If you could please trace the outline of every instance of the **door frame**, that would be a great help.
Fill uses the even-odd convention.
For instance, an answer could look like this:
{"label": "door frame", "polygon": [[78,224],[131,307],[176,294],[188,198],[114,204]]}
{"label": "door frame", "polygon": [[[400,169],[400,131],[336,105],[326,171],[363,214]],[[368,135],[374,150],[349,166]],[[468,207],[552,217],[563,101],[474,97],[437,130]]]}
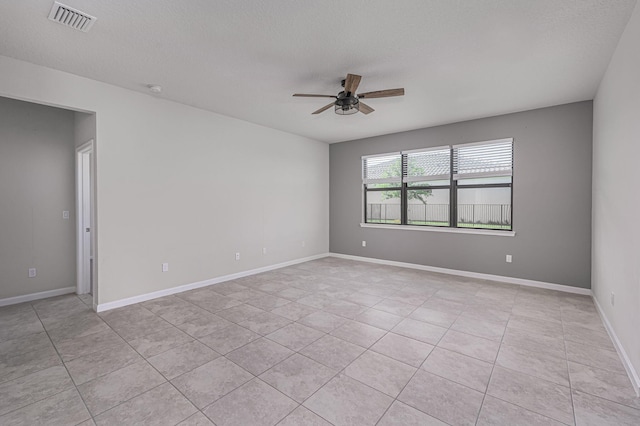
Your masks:
{"label": "door frame", "polygon": [[[86,294],[91,290],[90,283],[93,283],[92,295],[93,297],[93,308],[96,309],[98,300],[97,265],[96,234],[97,236],[96,205],[96,159],[95,140],[91,139],[76,148],[76,264],[77,294]],[[90,282],[86,282],[85,278],[84,257],[84,253],[86,249],[84,239],[83,212],[83,207],[86,201],[83,191],[83,185],[84,177],[82,165],[84,156],[91,153],[89,162],[90,198],[88,201],[90,208],[90,218],[91,246],[88,251],[92,253],[93,267],[89,271]]]}

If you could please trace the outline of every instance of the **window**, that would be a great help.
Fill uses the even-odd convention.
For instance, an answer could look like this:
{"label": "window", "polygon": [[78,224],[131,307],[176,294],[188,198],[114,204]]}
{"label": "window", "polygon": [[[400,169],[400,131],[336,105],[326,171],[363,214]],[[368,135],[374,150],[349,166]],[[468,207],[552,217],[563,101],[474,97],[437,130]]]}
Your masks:
{"label": "window", "polygon": [[426,150],[420,150],[403,152],[403,160],[405,164],[405,171],[403,180],[406,184],[406,224],[416,225],[450,226],[450,181],[451,153],[449,147],[439,147]]}
{"label": "window", "polygon": [[401,152],[376,156],[363,157],[363,181],[365,192],[366,218],[366,223],[380,223],[401,224],[402,159]]}
{"label": "window", "polygon": [[364,197],[364,218],[367,223],[505,230],[512,230],[512,195],[513,139],[502,139],[493,141],[451,146],[447,146],[362,157]]}
{"label": "window", "polygon": [[512,139],[452,146],[454,173],[452,177],[456,187],[456,199],[457,207],[456,222],[458,227],[473,228],[511,230],[512,171],[513,165],[513,146]]}

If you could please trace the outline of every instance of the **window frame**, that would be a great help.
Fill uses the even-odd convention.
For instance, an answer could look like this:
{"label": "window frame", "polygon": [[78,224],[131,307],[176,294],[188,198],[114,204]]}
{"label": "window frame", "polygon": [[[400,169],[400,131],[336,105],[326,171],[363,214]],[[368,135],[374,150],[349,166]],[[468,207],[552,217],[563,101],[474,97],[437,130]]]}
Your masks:
{"label": "window frame", "polygon": [[[382,188],[368,188],[364,178],[365,170],[365,159],[390,155],[397,155],[398,151],[389,153],[363,156],[361,158],[361,164],[363,171],[363,182],[361,187],[363,192],[362,203],[363,209],[361,227],[378,227],[392,229],[396,228],[401,229],[435,230],[442,232],[456,232],[511,236],[515,235],[513,223],[513,186],[514,152],[514,142],[513,138],[498,139],[461,144],[440,146],[404,151],[400,151],[402,174],[400,187]],[[510,227],[506,229],[471,226],[459,226],[458,215],[458,189],[483,189],[485,188],[509,188],[510,195],[509,216],[509,223]],[[509,172],[488,172],[473,174],[467,177],[462,177],[456,173],[454,161],[455,150],[459,148],[502,143],[509,142],[511,150],[511,166]],[[408,202],[407,191],[423,189],[449,189],[449,225],[408,224]],[[449,149],[449,158],[450,164],[448,176],[449,185],[423,186],[409,186],[412,181],[408,175],[408,155],[414,153],[441,150],[445,148]],[[400,224],[367,221],[367,192],[372,191],[390,191],[400,191]],[[484,177],[502,177],[509,176],[511,182],[461,185],[457,182],[467,179],[476,179]],[[445,175],[434,175],[439,178]],[[445,180],[440,178],[435,180]]]}
{"label": "window frame", "polygon": [[[370,190],[372,192],[393,191],[400,191],[400,198],[401,220],[400,225],[402,222],[402,202],[403,196],[401,191],[402,181],[402,175],[404,171],[402,163],[402,152],[398,151],[394,152],[362,156],[361,161],[363,186],[364,212],[364,220],[366,221],[367,211],[367,194]],[[367,178],[366,172],[365,161],[371,158],[390,157],[393,156],[399,156],[401,167],[401,172],[399,178],[385,178],[373,179]],[[397,183],[394,181],[397,181],[398,186],[378,188],[368,188],[367,185],[386,184],[390,184]],[[386,222],[365,222],[370,224],[387,225],[397,225],[395,224]]]}

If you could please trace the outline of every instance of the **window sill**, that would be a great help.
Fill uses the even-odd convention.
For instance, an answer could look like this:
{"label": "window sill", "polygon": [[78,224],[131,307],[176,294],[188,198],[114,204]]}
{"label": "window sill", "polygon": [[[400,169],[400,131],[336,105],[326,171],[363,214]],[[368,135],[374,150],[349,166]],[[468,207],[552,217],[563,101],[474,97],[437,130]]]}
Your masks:
{"label": "window sill", "polygon": [[483,229],[476,229],[454,228],[445,227],[425,226],[397,225],[378,224],[366,223],[360,223],[360,227],[365,228],[394,229],[415,231],[438,232],[460,234],[472,234],[493,236],[512,237],[516,235],[516,231],[503,231]]}

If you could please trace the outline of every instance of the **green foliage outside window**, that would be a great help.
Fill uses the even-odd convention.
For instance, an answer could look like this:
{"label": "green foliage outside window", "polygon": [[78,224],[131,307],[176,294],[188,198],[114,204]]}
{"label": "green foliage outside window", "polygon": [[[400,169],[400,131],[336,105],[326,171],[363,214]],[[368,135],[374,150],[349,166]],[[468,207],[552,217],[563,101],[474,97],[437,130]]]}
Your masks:
{"label": "green foliage outside window", "polygon": [[[425,205],[427,204],[427,198],[432,196],[432,189],[412,189],[411,191],[407,191],[407,200],[417,199]],[[397,162],[386,172],[384,177],[393,177],[402,176],[401,167],[401,163]],[[424,175],[424,168],[414,165],[409,165],[408,176],[420,176]],[[400,192],[396,190],[392,191],[382,191],[382,199],[385,200],[395,198],[400,198]],[[393,187],[397,188],[396,184],[391,183],[377,184],[377,188],[388,188]],[[424,186],[430,186],[425,184]]]}

